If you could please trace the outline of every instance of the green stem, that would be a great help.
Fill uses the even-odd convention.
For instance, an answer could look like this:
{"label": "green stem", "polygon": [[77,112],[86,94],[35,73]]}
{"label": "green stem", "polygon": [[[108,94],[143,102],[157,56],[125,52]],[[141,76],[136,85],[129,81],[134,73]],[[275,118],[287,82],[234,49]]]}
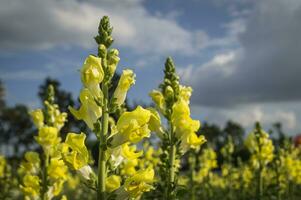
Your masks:
{"label": "green stem", "polygon": [[105,190],[106,172],[106,161],[105,157],[106,147],[106,139],[108,131],[108,120],[109,116],[108,109],[108,87],[106,83],[102,83],[102,89],[104,97],[102,110],[103,112],[102,120],[101,121],[102,125],[102,129],[100,133],[99,151],[98,170],[98,180],[97,199],[100,200],[105,200],[106,198]]}
{"label": "green stem", "polygon": [[262,172],[263,168],[261,162],[258,170],[258,172],[257,183],[258,181],[257,186],[257,200],[261,200],[262,198],[263,187]]}
{"label": "green stem", "polygon": [[43,200],[47,200],[47,188],[48,190],[47,181],[48,183],[47,176],[47,170],[49,162],[49,157],[48,153],[45,153],[44,162],[42,176],[42,188],[41,199]]}
{"label": "green stem", "polygon": [[190,165],[190,185],[191,189],[190,187],[191,191],[190,198],[191,200],[195,200],[196,199],[195,194],[195,186],[194,182],[195,178],[195,164],[196,164],[194,152],[192,150],[190,153],[190,162],[191,160]]}
{"label": "green stem", "polygon": [[174,143],[174,133],[173,126],[171,123],[170,128],[170,140],[171,144],[169,152],[169,173],[168,188],[168,192],[166,198],[167,199],[169,200],[174,199],[174,193],[175,179],[175,164],[176,150],[176,146]]}

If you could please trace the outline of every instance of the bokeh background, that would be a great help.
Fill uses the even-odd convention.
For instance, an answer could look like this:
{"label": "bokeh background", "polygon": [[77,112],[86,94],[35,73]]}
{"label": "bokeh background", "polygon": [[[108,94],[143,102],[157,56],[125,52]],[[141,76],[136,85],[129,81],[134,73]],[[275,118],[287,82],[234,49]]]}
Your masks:
{"label": "bokeh background", "polygon": [[[119,49],[121,60],[118,71],[128,67],[132,68],[137,75],[136,85],[128,93],[128,103],[133,106],[137,103],[150,104],[148,93],[158,86],[163,77],[163,68],[165,59],[168,55],[173,57],[183,83],[192,86],[194,90],[191,104],[193,117],[199,119],[218,135],[224,134],[231,120],[239,131],[240,136],[251,129],[256,121],[260,121],[265,129],[276,132],[280,135],[295,136],[301,131],[301,65],[301,39],[301,0],[295,0],[135,0],[4,0],[0,0],[0,69],[1,89],[1,129],[1,143],[10,145],[1,145],[1,151],[14,152],[6,148],[18,148],[16,152],[22,152],[22,147],[16,145],[30,143],[32,137],[27,137],[33,130],[27,117],[28,110],[39,107],[47,84],[55,81],[62,96],[60,102],[62,110],[66,109],[67,103],[76,104],[81,85],[79,75],[79,70],[86,56],[96,53],[97,47],[93,38],[96,34],[99,21],[103,15],[108,15],[114,27],[113,36],[115,40],[114,47]],[[82,127],[77,122],[71,126]]]}

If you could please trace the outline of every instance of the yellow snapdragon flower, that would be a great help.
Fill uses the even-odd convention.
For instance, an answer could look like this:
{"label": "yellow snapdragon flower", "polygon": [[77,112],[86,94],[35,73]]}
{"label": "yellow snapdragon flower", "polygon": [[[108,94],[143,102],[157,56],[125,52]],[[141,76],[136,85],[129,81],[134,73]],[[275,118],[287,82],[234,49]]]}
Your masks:
{"label": "yellow snapdragon flower", "polygon": [[43,113],[41,109],[37,109],[32,111],[31,110],[30,114],[34,123],[34,124],[37,128],[41,128],[44,124],[44,117]]}
{"label": "yellow snapdragon flower", "polygon": [[180,85],[180,88],[179,97],[183,100],[188,104],[189,104],[191,95],[192,95],[192,88],[190,87]]}
{"label": "yellow snapdragon flower", "polygon": [[56,158],[52,158],[50,162],[50,164],[47,169],[48,176],[52,179],[57,180],[59,179],[66,180],[68,175],[68,169],[63,160],[61,159]]}
{"label": "yellow snapdragon flower", "polygon": [[60,142],[60,138],[58,136],[58,129],[54,127],[48,126],[44,126],[39,129],[39,131],[38,136],[35,136],[36,141],[45,149],[49,149],[52,145],[58,144]]}
{"label": "yellow snapdragon flower", "polygon": [[126,143],[122,145],[122,148],[121,155],[125,158],[129,160],[138,158],[139,157],[142,155],[143,155],[143,151],[136,152],[136,147],[135,145],[129,146],[129,143]]}
{"label": "yellow snapdragon flower", "polygon": [[70,151],[64,155],[64,159],[73,169],[78,170],[87,165],[89,161],[89,153],[86,146],[85,145],[85,141],[86,135],[83,133],[79,134],[73,133],[68,133],[67,137],[66,138],[65,144],[67,144],[70,150],[72,151]]}
{"label": "yellow snapdragon flower", "polygon": [[116,167],[121,164],[124,160],[132,160],[137,158],[143,155],[143,151],[136,152],[136,147],[137,146],[133,145],[131,147],[129,142],[126,142],[126,143],[113,149],[109,149],[108,153],[110,154],[112,162],[113,162],[113,166]]}
{"label": "yellow snapdragon flower", "polygon": [[29,172],[33,174],[38,174],[38,173],[40,169],[40,161],[39,154],[35,152],[30,152],[32,151],[25,153],[25,161],[22,161],[20,168],[20,172],[22,173],[25,172]]}
{"label": "yellow snapdragon flower", "polygon": [[217,156],[215,151],[211,148],[207,148],[206,150],[205,148],[199,158],[200,168],[198,172],[196,174],[196,181],[199,183],[203,182],[205,178],[209,175],[210,171],[218,166],[217,163]]}
{"label": "yellow snapdragon flower", "polygon": [[152,99],[153,101],[156,105],[159,111],[163,114],[165,113],[166,106],[165,104],[165,100],[163,95],[160,91],[156,90],[151,90],[153,91],[149,93],[149,95]]}
{"label": "yellow snapdragon flower", "polygon": [[175,134],[177,138],[181,140],[181,147],[180,147],[184,154],[189,148],[195,149],[199,148],[202,144],[206,142],[206,138],[202,135],[198,136],[196,134],[200,127],[200,122],[197,120],[193,120],[190,116],[190,111],[189,106],[187,100],[186,101],[183,99],[181,99],[175,103],[173,107],[173,111],[171,116],[171,120],[173,123],[175,127]]}
{"label": "yellow snapdragon flower", "polygon": [[124,186],[125,191],[127,192],[131,200],[132,199],[136,199],[140,197],[143,193],[149,191],[153,188],[151,184],[153,183],[154,179],[154,171],[152,168],[148,168],[148,169],[138,171],[135,175],[126,179]]}
{"label": "yellow snapdragon flower", "polygon": [[44,103],[47,108],[47,110],[49,117],[48,121],[49,120],[51,124],[59,130],[63,127],[65,122],[66,122],[67,118],[67,113],[63,112],[60,112],[59,108],[57,104],[52,104],[47,101],[44,102]]}
{"label": "yellow snapdragon flower", "polygon": [[23,178],[23,185],[21,185],[21,188],[25,195],[25,196],[29,196],[34,197],[39,195],[40,193],[40,180],[38,176],[32,175],[25,175]]}
{"label": "yellow snapdragon flower", "polygon": [[136,172],[136,168],[138,165],[138,159],[132,159],[130,160],[126,160],[123,164],[121,168],[121,174],[127,176],[133,176]]}
{"label": "yellow snapdragon flower", "polygon": [[81,120],[85,121],[85,122],[92,131],[94,128],[94,124],[97,120],[97,119],[101,117],[102,113],[102,111],[101,107],[97,105],[91,93],[88,89],[83,89],[80,94],[81,107],[80,107],[78,111],[71,107],[69,107],[70,112],[79,120]]}
{"label": "yellow snapdragon flower", "polygon": [[261,133],[258,139],[255,133],[255,132],[250,133],[247,137],[245,141],[245,144],[248,149],[252,154],[251,159],[252,163],[256,168],[259,167],[259,162],[260,162],[264,165],[265,165],[272,161],[274,156],[273,151],[274,153],[274,147],[272,141],[269,137],[268,133],[267,133],[262,130],[261,129]]}
{"label": "yellow snapdragon flower", "polygon": [[101,62],[101,58],[97,57],[93,55],[89,55],[84,62],[83,66],[81,70],[81,80],[84,86],[89,89],[93,97],[101,97],[101,92],[99,84],[101,83],[104,77],[104,73]]}
{"label": "yellow snapdragon flower", "polygon": [[110,193],[111,192],[115,191],[116,190],[120,187],[121,181],[121,177],[116,175],[112,175],[108,177],[107,177],[105,185],[106,187],[106,191]]}
{"label": "yellow snapdragon flower", "polygon": [[117,99],[115,100],[116,104],[120,106],[122,104],[123,104],[126,98],[126,96],[127,92],[132,85],[135,84],[135,75],[132,70],[128,69],[124,70],[123,70],[122,74],[118,83],[116,90],[114,91],[113,98]]}
{"label": "yellow snapdragon flower", "polygon": [[205,143],[206,141],[205,137],[203,135],[197,136],[198,135],[194,132],[190,132],[182,137],[181,142],[181,149],[185,151],[186,151],[190,148],[194,149],[198,149],[201,145]]}
{"label": "yellow snapdragon flower", "polygon": [[151,112],[148,110],[144,109],[140,106],[138,106],[134,111],[128,112],[124,112],[120,117],[117,123],[118,134],[117,132],[117,134],[113,136],[113,140],[111,144],[113,148],[126,142],[136,143],[140,141],[144,138],[150,136],[149,122],[151,117]]}
{"label": "yellow snapdragon flower", "polygon": [[162,137],[164,131],[161,125],[161,119],[159,113],[153,108],[147,108],[151,113],[151,115],[149,123],[149,129],[154,132],[158,134],[159,137]]}
{"label": "yellow snapdragon flower", "polygon": [[53,196],[56,196],[60,194],[62,192],[65,181],[65,180],[58,179],[58,180],[53,183],[48,192],[48,196],[50,200]]}

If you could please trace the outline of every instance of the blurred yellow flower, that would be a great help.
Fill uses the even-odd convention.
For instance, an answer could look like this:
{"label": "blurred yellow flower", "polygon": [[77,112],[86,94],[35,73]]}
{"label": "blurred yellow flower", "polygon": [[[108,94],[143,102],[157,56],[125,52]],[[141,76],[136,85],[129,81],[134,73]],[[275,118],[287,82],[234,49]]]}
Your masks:
{"label": "blurred yellow flower", "polygon": [[0,178],[4,176],[6,164],[6,160],[4,156],[2,155],[0,155]]}
{"label": "blurred yellow flower", "polygon": [[34,123],[37,128],[41,128],[44,124],[44,117],[43,113],[41,109],[38,109],[31,111],[30,114]]}
{"label": "blurred yellow flower", "polygon": [[110,175],[112,176],[107,177],[106,181],[105,185],[106,183],[106,191],[108,192],[112,192],[118,189],[120,186],[121,181],[121,177],[116,175]]}
{"label": "blurred yellow flower", "polygon": [[138,198],[145,192],[149,191],[153,188],[151,184],[153,183],[154,179],[154,171],[152,168],[148,168],[148,169],[138,171],[135,175],[126,179],[124,186],[125,191],[127,192],[130,198],[130,199],[134,199]]}
{"label": "blurred yellow flower", "polygon": [[52,158],[50,162],[50,164],[47,169],[48,176],[52,179],[56,180],[59,179],[66,180],[68,175],[68,169],[63,160],[56,158]]}
{"label": "blurred yellow flower", "polygon": [[40,180],[38,176],[32,175],[25,175],[23,178],[23,185],[21,185],[21,188],[24,193],[26,196],[30,196],[34,197],[39,195],[40,193]]}
{"label": "blurred yellow flower", "polygon": [[35,136],[36,141],[45,149],[49,149],[50,147],[50,146],[58,144],[60,142],[60,138],[58,136],[58,132],[57,128],[49,126],[44,126],[39,129],[39,131],[38,136]]}

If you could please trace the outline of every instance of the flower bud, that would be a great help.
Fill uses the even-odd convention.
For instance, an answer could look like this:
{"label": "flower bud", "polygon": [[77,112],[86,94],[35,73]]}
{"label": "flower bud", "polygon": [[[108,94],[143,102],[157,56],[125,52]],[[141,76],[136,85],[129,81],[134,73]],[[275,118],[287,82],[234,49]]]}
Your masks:
{"label": "flower bud", "polygon": [[165,89],[164,94],[165,98],[169,100],[172,100],[174,96],[174,92],[172,87],[171,86],[167,86]]}
{"label": "flower bud", "polygon": [[98,53],[100,58],[101,57],[103,59],[105,59],[106,58],[107,50],[106,46],[102,44],[100,44],[98,48]]}
{"label": "flower bud", "polygon": [[108,58],[108,68],[110,75],[113,75],[115,72],[117,66],[120,60],[119,55],[119,51],[116,49],[112,49],[109,51]]}

